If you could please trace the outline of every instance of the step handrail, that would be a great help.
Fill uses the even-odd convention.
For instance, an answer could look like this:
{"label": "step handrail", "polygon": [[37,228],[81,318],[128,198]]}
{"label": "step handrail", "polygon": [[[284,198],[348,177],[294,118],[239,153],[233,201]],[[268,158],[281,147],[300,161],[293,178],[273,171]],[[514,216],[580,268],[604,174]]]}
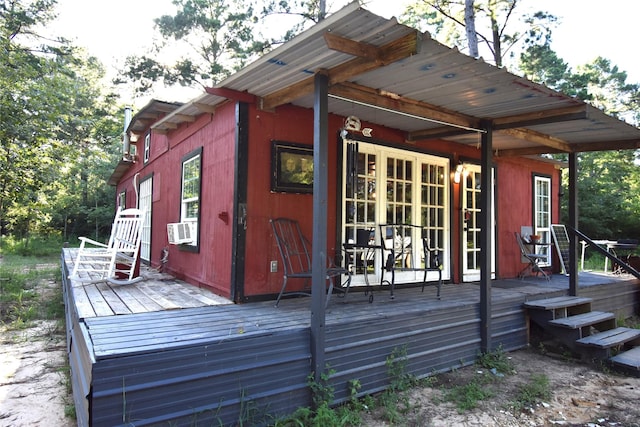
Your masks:
{"label": "step handrail", "polygon": [[607,250],[596,243],[594,241],[578,230],[570,226],[567,226],[567,229],[571,231],[575,235],[588,243],[592,247],[609,259],[618,264],[623,269],[637,278],[640,279],[640,272],[639,272],[624,261],[620,259],[611,253]]}

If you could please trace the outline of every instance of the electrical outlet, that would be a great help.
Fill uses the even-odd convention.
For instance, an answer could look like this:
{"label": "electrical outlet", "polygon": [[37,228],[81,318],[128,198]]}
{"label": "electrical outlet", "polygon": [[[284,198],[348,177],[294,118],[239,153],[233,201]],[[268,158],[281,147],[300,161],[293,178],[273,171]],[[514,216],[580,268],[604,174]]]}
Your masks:
{"label": "electrical outlet", "polygon": [[273,273],[277,272],[278,270],[278,263],[276,260],[272,260],[270,263],[270,272]]}

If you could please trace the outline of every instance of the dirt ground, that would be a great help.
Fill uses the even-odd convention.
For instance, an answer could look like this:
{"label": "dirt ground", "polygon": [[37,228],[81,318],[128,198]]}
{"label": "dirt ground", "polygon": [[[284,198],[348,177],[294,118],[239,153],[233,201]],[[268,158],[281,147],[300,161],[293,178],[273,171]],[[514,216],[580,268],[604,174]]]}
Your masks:
{"label": "dirt ground", "polygon": [[39,426],[46,427],[69,427],[76,424],[75,419],[65,416],[65,406],[70,405],[73,398],[67,393],[65,338],[54,321],[39,321],[27,329],[15,330],[0,329],[0,426],[13,427]]}
{"label": "dirt ground", "polygon": [[[366,414],[363,425],[374,427],[395,425],[440,427],[459,426],[497,427],[516,426],[591,426],[640,427],[640,378],[625,376],[556,355],[528,349],[504,354],[516,372],[505,376],[496,375],[485,387],[491,390],[492,397],[479,400],[477,408],[461,413],[446,397],[447,390],[453,386],[467,384],[481,376],[495,375],[477,366],[470,366],[437,376],[432,385],[413,388],[408,393],[409,411],[401,416],[403,421],[389,424],[380,408]],[[67,385],[65,343],[64,331],[53,321],[38,321],[30,328],[18,330],[0,329],[0,426],[23,427],[31,426],[68,427],[75,425],[75,419],[65,416],[65,408],[73,403]],[[514,409],[512,404],[522,385],[531,383],[532,376],[543,374],[549,379],[550,398],[524,410]]]}
{"label": "dirt ground", "polygon": [[[460,426],[496,427],[519,426],[610,426],[625,427],[640,426],[640,378],[624,376],[575,361],[568,361],[559,356],[545,355],[533,350],[521,350],[506,354],[516,370],[514,374],[498,377],[485,387],[492,391],[493,397],[479,401],[476,409],[462,413],[445,396],[446,390],[454,385],[467,384],[480,375],[494,375],[476,366],[467,367],[439,376],[433,387],[414,388],[409,394],[411,408],[402,425],[439,427]],[[548,378],[552,397],[547,401],[543,401],[523,410],[513,408],[514,401],[523,384],[531,383],[532,376],[542,374]],[[381,410],[369,414],[364,425],[375,427],[392,425],[381,420]]]}

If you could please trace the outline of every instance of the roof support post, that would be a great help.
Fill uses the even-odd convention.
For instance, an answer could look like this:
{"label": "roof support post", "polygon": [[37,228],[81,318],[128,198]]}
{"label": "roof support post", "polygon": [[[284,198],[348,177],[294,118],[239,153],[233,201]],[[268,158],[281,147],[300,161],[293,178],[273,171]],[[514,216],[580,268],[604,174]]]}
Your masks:
{"label": "roof support post", "polygon": [[327,203],[328,193],[328,75],[321,73],[316,73],[314,81],[314,170],[313,193],[312,277],[311,326],[311,348],[312,366],[315,382],[320,385],[325,366],[325,303],[327,260],[327,219],[328,207]]}
{"label": "roof support post", "polygon": [[[570,151],[569,156],[569,227],[573,230],[578,230],[578,218],[577,163],[577,153]],[[576,234],[572,232],[568,235],[570,244],[569,249],[569,258],[570,260],[568,268],[569,278],[569,296],[578,296],[578,251],[577,247],[578,241]]]}
{"label": "roof support post", "polygon": [[491,331],[492,327],[491,320],[491,289],[492,255],[492,227],[491,220],[493,217],[492,208],[493,192],[492,175],[493,153],[492,143],[493,121],[482,121],[482,126],[485,132],[481,134],[481,202],[480,225],[480,306],[481,328],[480,332],[481,338],[481,351],[486,354],[492,350],[492,346]]}

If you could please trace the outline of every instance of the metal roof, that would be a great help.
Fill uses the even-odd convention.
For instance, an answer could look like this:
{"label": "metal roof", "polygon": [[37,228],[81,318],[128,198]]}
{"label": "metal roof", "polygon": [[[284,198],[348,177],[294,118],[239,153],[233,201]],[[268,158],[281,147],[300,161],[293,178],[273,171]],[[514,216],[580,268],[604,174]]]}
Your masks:
{"label": "metal roof", "polygon": [[614,118],[583,102],[459,52],[432,39],[428,33],[421,33],[392,19],[380,17],[362,8],[356,1],[224,80],[217,86],[172,112],[151,127],[159,131],[169,131],[191,116],[214,111],[218,105],[231,99],[255,102],[260,108],[271,109],[286,103],[313,109],[313,75],[321,71],[329,76],[329,112],[344,116],[357,116],[360,120],[405,131],[407,140],[413,141],[442,138],[465,144],[478,144],[478,134],[489,121],[493,127],[493,145],[497,155],[527,155],[547,153],[632,149],[640,147],[640,129]]}
{"label": "metal roof", "polygon": [[127,131],[139,135],[147,129],[152,124],[164,115],[174,111],[183,105],[183,103],[178,103],[155,100],[152,100],[137,112],[132,118],[126,130]]}

